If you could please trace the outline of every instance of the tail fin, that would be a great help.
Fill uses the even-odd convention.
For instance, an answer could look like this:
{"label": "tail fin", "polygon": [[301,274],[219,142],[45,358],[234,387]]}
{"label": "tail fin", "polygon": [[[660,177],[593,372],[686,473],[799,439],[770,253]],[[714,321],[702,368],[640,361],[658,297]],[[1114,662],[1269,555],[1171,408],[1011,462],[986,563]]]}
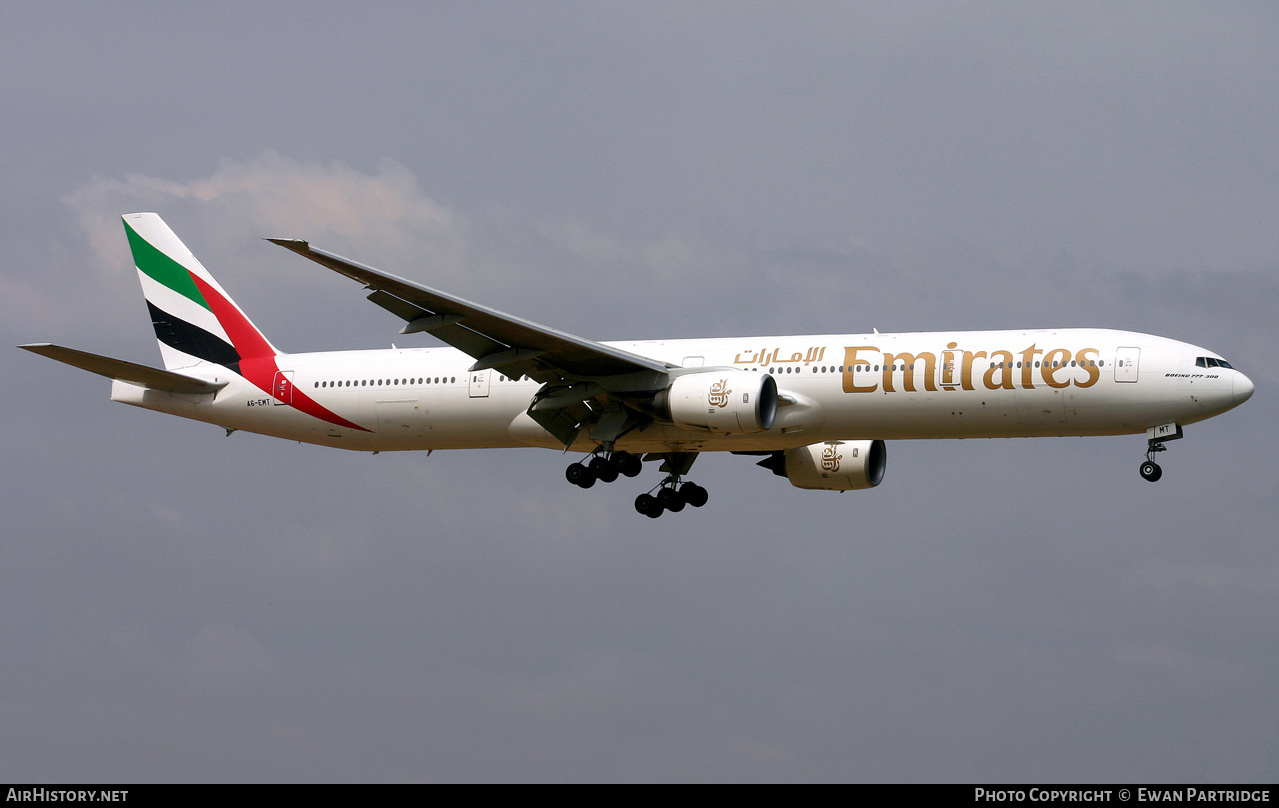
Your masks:
{"label": "tail fin", "polygon": [[254,325],[160,217],[154,213],[134,213],[123,216],[125,229],[166,368],[170,370],[189,367],[205,362],[221,365],[239,373],[241,361],[272,358],[279,353]]}

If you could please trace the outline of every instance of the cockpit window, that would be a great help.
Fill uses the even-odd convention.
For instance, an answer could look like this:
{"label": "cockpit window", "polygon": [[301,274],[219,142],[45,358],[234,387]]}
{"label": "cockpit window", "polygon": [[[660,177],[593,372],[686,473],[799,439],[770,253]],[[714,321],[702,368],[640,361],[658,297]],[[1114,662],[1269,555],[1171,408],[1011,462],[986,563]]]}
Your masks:
{"label": "cockpit window", "polygon": [[1208,357],[1197,357],[1195,366],[1203,368],[1222,368],[1233,369],[1231,365],[1224,360]]}

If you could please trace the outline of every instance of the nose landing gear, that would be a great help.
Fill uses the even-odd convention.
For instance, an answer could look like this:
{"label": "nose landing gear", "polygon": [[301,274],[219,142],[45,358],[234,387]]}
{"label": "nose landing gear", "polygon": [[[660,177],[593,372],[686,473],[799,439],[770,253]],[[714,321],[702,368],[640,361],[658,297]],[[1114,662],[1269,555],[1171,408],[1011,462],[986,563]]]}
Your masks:
{"label": "nose landing gear", "polygon": [[[1162,477],[1162,471],[1161,467],[1151,459],[1148,459],[1140,465],[1140,473],[1143,478],[1151,482],[1156,482]],[[1156,451],[1166,449],[1161,445],[1156,449],[1151,450]]]}
{"label": "nose landing gear", "polygon": [[1155,454],[1165,451],[1164,441],[1178,439],[1184,436],[1180,425],[1174,423],[1156,427],[1152,427],[1147,430],[1148,440],[1148,447],[1145,460],[1140,467],[1140,475],[1149,482],[1157,482],[1162,476],[1162,469],[1154,460]]}
{"label": "nose landing gear", "polygon": [[1161,466],[1154,461],[1155,454],[1167,450],[1160,439],[1150,438],[1148,441],[1148,446],[1146,460],[1140,465],[1140,473],[1143,478],[1150,482],[1156,482],[1161,478],[1162,474]]}

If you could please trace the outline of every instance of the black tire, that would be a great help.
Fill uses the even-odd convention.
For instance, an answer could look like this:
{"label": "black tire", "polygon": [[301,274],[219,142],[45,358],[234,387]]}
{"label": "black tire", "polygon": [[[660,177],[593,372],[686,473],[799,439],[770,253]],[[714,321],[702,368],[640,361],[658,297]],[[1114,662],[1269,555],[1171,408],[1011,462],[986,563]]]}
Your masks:
{"label": "black tire", "polygon": [[656,496],[656,501],[661,508],[672,512],[678,512],[682,511],[686,503],[684,499],[676,489],[663,487]]}
{"label": "black tire", "polygon": [[665,489],[669,494],[663,506],[668,510],[675,513],[681,512],[685,507],[687,503],[680,491],[674,488]]}
{"label": "black tire", "polygon": [[692,482],[683,484],[680,490],[681,498],[691,506],[700,508],[706,504],[709,498],[706,489]]}
{"label": "black tire", "polygon": [[568,481],[584,489],[592,487],[596,481],[596,477],[588,467],[580,463],[574,463],[567,467],[565,474]]}
{"label": "black tire", "polygon": [[663,510],[655,498],[648,494],[640,494],[635,501],[635,507],[636,511],[651,518],[656,518],[660,516]]}
{"label": "black tire", "polygon": [[590,461],[589,468],[596,478],[605,483],[610,483],[616,480],[618,476],[618,470],[614,464],[602,457],[596,456]]}
{"label": "black tire", "polygon": [[628,452],[616,452],[612,458],[613,462],[617,467],[621,474],[629,478],[637,477],[642,471],[642,460],[637,456]]}
{"label": "black tire", "polygon": [[1162,470],[1160,466],[1152,461],[1146,461],[1141,464],[1140,471],[1141,476],[1148,481],[1155,482],[1161,478],[1162,474]]}

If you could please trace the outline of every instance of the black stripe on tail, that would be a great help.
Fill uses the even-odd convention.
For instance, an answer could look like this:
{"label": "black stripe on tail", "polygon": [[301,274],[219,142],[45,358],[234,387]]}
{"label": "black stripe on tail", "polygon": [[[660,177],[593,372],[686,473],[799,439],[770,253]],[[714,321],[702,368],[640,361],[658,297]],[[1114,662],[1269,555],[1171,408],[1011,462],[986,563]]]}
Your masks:
{"label": "black stripe on tail", "polygon": [[146,301],[157,338],[162,343],[182,352],[208,362],[225,366],[237,372],[241,358],[234,346],[217,336],[203,329],[193,325],[158,308],[149,301]]}

